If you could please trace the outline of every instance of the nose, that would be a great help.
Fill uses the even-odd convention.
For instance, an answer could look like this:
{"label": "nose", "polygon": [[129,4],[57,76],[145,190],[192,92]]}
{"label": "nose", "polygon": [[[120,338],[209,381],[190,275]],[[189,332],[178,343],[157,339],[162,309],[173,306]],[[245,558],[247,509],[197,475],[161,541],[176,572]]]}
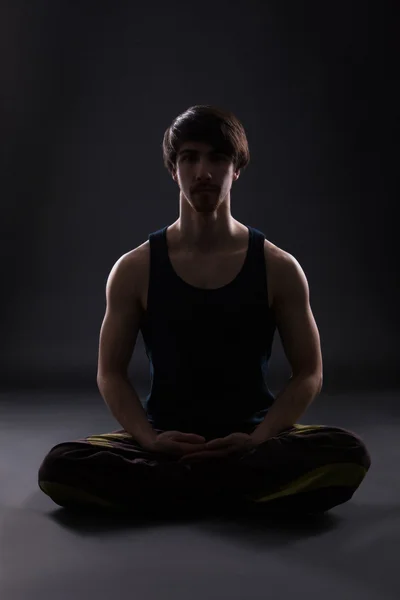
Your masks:
{"label": "nose", "polygon": [[211,170],[209,162],[206,160],[200,159],[197,163],[195,169],[196,177],[197,179],[202,178],[203,178],[207,179],[211,177]]}
{"label": "nose", "polygon": [[195,182],[195,187],[202,186],[212,186],[212,178],[211,173],[205,170],[201,171],[196,172]]}

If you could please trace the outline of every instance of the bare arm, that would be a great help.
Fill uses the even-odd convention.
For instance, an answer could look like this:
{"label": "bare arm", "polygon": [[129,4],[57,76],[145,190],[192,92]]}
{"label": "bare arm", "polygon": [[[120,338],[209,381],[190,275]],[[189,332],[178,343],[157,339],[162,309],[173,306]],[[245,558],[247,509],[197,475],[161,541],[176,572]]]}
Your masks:
{"label": "bare arm", "polygon": [[115,418],[127,432],[131,434],[138,443],[142,444],[157,437],[156,433],[151,426],[136,391],[130,382],[127,371],[136,344],[142,311],[139,299],[139,274],[138,269],[135,277],[135,263],[132,256],[124,255],[114,265],[107,280],[106,291],[107,306],[100,333],[97,378],[98,388],[104,400]]}
{"label": "bare arm", "polygon": [[273,306],[276,318],[277,326],[285,353],[292,370],[292,377],[313,375],[322,384],[323,376],[323,365],[319,331],[311,309],[309,285],[304,271],[296,259],[291,255],[287,253],[281,259],[279,280]]}
{"label": "bare arm", "polygon": [[319,332],[310,306],[309,289],[308,282],[303,270],[296,259],[287,253],[280,262],[276,294],[274,298],[274,308],[277,325],[285,353],[291,367],[292,374],[288,383],[278,395],[263,421],[254,431],[252,437],[256,440],[263,441],[278,434],[283,430],[295,424],[300,417],[322,389],[323,375],[323,365]]}

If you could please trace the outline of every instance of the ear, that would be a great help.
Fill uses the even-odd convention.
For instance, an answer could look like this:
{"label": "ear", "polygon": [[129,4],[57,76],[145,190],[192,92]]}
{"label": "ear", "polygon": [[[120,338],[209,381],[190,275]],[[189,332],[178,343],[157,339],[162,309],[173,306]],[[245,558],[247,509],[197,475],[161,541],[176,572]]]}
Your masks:
{"label": "ear", "polygon": [[239,170],[235,172],[234,171],[233,177],[233,181],[237,181],[238,177],[239,179],[240,174],[240,170]]}

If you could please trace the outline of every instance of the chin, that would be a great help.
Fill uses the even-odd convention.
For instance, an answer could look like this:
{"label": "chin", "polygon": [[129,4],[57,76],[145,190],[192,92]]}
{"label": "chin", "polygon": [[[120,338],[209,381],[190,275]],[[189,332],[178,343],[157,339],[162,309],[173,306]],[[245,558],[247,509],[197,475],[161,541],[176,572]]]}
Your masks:
{"label": "chin", "polygon": [[219,204],[218,202],[215,202],[211,203],[195,203],[192,205],[195,211],[201,213],[208,213],[215,212],[218,208]]}

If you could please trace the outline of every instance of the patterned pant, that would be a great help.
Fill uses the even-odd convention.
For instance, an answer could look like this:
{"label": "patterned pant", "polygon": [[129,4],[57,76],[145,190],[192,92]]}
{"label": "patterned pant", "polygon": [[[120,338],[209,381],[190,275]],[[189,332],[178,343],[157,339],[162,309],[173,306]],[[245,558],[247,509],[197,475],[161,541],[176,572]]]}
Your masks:
{"label": "patterned pant", "polygon": [[225,509],[241,506],[250,507],[252,511],[295,513],[321,513],[349,500],[362,482],[371,464],[370,455],[362,440],[354,433],[339,427],[297,424],[254,448],[233,456],[207,458],[191,463],[179,462],[176,456],[153,453],[145,450],[124,430],[101,434],[58,444],[51,449],[40,466],[38,480],[39,488],[58,505],[73,509],[102,509],[138,515],[170,514],[193,508],[214,507]]}

